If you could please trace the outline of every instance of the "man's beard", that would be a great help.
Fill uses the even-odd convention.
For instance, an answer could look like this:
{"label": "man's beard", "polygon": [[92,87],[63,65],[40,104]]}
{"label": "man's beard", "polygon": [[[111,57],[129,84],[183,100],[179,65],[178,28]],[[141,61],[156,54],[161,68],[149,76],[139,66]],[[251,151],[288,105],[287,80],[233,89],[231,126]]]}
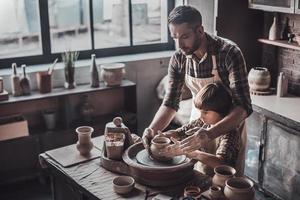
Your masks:
{"label": "man's beard", "polygon": [[181,48],[181,52],[185,55],[192,55],[196,50],[200,48],[201,43],[201,39],[197,38],[194,42],[193,46],[191,47],[193,48]]}

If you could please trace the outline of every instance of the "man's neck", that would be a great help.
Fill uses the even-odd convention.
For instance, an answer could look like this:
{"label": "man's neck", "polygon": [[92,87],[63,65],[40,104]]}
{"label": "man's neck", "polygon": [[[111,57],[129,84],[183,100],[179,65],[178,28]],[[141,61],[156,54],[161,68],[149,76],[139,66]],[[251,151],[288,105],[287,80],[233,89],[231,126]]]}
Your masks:
{"label": "man's neck", "polygon": [[197,57],[197,58],[201,59],[205,54],[207,51],[207,39],[205,34],[201,40],[202,41],[200,46],[194,53]]}

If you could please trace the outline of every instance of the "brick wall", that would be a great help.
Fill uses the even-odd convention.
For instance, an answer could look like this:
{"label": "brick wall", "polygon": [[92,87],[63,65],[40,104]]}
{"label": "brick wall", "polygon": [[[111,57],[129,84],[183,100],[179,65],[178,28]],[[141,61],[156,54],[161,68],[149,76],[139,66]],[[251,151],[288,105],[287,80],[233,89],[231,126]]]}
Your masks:
{"label": "brick wall", "polygon": [[[284,72],[288,76],[289,80],[289,85],[288,92],[293,95],[300,96],[300,51],[298,50],[286,49],[288,48],[275,47],[268,45],[263,45],[263,50],[262,65],[266,67],[271,71],[272,77],[272,86],[274,87],[276,86],[277,78],[279,72]],[[280,33],[284,25],[287,17],[290,19],[289,24],[293,33],[300,33],[300,15],[280,13],[278,17]],[[268,32],[273,20],[273,14],[266,12],[264,18],[264,38],[268,38]]]}

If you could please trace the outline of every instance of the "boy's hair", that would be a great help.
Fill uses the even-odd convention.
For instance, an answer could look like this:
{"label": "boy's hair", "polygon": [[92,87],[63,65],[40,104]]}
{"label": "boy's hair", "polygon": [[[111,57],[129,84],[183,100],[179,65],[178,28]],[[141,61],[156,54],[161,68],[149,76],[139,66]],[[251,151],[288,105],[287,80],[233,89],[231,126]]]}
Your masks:
{"label": "boy's hair", "polygon": [[195,107],[199,109],[199,110],[214,111],[218,113],[222,116],[226,116],[229,112],[232,106],[232,100],[231,96],[225,87],[220,83],[211,83],[202,88],[197,94],[194,101]]}
{"label": "boy's hair", "polygon": [[200,25],[201,27],[202,23],[202,17],[200,13],[196,8],[189,6],[183,5],[185,6],[179,6],[174,8],[169,15],[168,19],[168,23],[171,24],[177,24],[188,23],[188,24],[193,26],[194,27]]}

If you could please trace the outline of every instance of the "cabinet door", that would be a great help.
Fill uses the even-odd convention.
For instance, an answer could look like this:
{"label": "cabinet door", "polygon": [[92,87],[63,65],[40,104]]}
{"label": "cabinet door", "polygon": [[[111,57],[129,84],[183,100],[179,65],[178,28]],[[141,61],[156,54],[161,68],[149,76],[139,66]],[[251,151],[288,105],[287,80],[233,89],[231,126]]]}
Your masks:
{"label": "cabinet door", "polygon": [[264,125],[265,117],[255,112],[254,112],[247,118],[246,123],[246,128],[248,137],[247,142],[246,154],[245,169],[245,175],[249,177],[253,180],[257,182],[258,182],[259,165],[261,144],[261,138],[264,127]]}
{"label": "cabinet door", "polygon": [[291,13],[294,13],[294,0],[249,0],[249,8],[258,9],[267,11]]}
{"label": "cabinet door", "polygon": [[286,200],[296,200],[300,199],[300,133],[298,132],[271,120],[268,120],[267,127],[266,137],[265,158],[263,169],[264,169],[263,188],[272,193]]}

